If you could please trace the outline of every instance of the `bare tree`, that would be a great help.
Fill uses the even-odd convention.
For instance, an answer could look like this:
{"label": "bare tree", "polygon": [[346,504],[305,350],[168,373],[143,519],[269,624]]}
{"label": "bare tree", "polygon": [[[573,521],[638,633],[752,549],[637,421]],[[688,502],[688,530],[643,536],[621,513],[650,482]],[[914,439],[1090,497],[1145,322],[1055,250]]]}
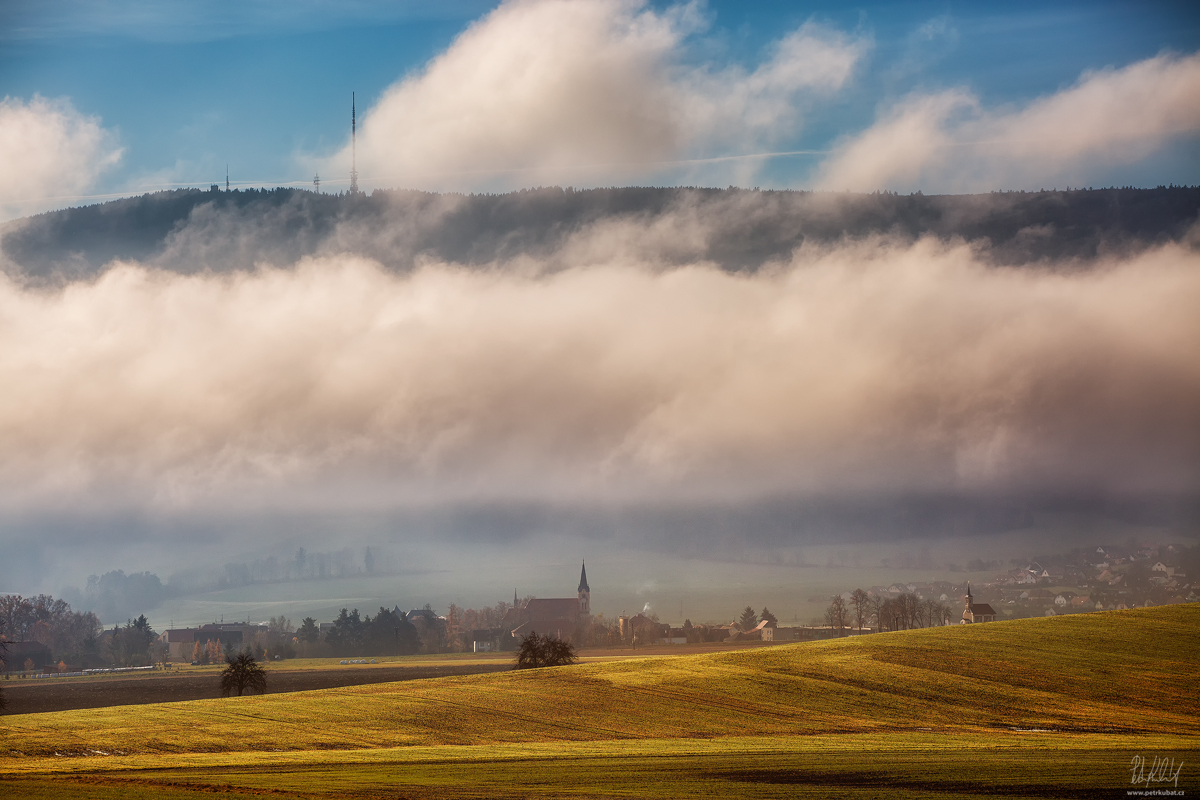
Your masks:
{"label": "bare tree", "polygon": [[914,593],[901,593],[893,602],[894,630],[910,629],[920,625],[920,601]]}
{"label": "bare tree", "polygon": [[877,632],[884,629],[882,625],[883,613],[883,609],[886,602],[884,598],[878,595],[870,596],[867,604],[868,612],[868,622],[874,617],[875,629]]}
{"label": "bare tree", "polygon": [[222,696],[227,698],[235,689],[239,698],[246,691],[255,692],[261,694],[265,692],[266,686],[266,673],[250,652],[246,651],[239,654],[227,656],[227,667],[221,672],[220,685]]}
{"label": "bare tree", "polygon": [[836,628],[841,636],[842,630],[846,627],[847,617],[847,607],[844,599],[839,595],[832,596],[830,605],[826,611],[826,622],[832,628]]}
{"label": "bare tree", "polygon": [[928,598],[922,605],[925,621],[927,627],[932,627],[936,624],[940,624],[941,618],[941,604],[933,598]]}
{"label": "bare tree", "polygon": [[469,630],[465,629],[464,624],[465,609],[452,602],[448,609],[446,627],[446,638],[448,648],[453,651],[465,650],[467,646],[466,638],[469,634]]}
{"label": "bare tree", "polygon": [[850,601],[854,611],[855,626],[861,631],[869,611],[870,595],[860,588],[856,588],[852,594]]}
{"label": "bare tree", "polygon": [[891,631],[898,630],[900,625],[899,614],[899,605],[896,599],[888,598],[881,601],[878,606],[877,613],[877,629],[880,631]]}

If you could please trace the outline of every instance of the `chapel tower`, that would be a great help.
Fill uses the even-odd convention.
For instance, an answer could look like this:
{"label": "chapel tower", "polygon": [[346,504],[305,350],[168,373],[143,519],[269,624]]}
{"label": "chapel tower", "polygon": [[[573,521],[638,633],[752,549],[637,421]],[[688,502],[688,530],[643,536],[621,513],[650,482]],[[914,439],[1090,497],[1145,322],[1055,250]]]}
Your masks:
{"label": "chapel tower", "polygon": [[590,616],[590,590],[586,576],[586,565],[584,562],[581,571],[581,577],[578,589],[578,597],[581,616],[585,617]]}

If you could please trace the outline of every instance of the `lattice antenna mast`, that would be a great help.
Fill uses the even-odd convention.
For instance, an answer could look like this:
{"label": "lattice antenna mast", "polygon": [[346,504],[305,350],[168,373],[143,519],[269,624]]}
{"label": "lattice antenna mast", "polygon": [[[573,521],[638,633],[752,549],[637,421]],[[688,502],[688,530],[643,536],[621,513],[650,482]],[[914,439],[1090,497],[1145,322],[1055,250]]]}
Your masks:
{"label": "lattice antenna mast", "polygon": [[355,195],[359,193],[358,184],[358,173],[356,169],[356,118],[355,93],[352,91],[352,167],[350,175],[350,194]]}
{"label": "lattice antenna mast", "polygon": [[320,190],[320,180],[319,173],[314,175],[313,183],[314,187],[314,192],[319,194]]}
{"label": "lattice antenna mast", "polygon": [[230,189],[229,172],[228,165],[227,163],[226,186],[227,193]]}

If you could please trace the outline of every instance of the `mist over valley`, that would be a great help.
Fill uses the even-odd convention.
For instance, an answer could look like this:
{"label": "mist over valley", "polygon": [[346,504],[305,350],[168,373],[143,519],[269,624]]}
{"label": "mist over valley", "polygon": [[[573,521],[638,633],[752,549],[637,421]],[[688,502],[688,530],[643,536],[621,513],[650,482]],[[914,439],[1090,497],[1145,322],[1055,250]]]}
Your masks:
{"label": "mist over valley", "polygon": [[[341,606],[489,605],[512,592],[552,596],[580,557],[620,579],[596,598],[609,615],[649,605],[668,617],[723,618],[749,593],[796,619],[820,616],[819,599],[850,584],[957,578],[966,562],[1026,558],[1095,541],[1187,541],[1197,521],[1199,376],[1186,344],[1200,339],[1193,308],[1200,297],[1195,232],[1200,190],[1173,187],[937,196],[683,189],[544,189],[481,196],[387,191],[353,197],[298,191],[174,191],[53,212],[8,223],[0,236],[9,336],[0,366],[25,387],[0,408],[9,447],[0,464],[0,496],[12,535],[0,584],[7,592],[58,592],[117,621],[144,612],[155,622],[336,613]],[[162,588],[133,602],[102,601],[86,585],[111,571],[152,572]],[[321,574],[291,574],[280,568],[301,546],[332,560]],[[361,558],[367,546],[391,565],[367,576]]]}

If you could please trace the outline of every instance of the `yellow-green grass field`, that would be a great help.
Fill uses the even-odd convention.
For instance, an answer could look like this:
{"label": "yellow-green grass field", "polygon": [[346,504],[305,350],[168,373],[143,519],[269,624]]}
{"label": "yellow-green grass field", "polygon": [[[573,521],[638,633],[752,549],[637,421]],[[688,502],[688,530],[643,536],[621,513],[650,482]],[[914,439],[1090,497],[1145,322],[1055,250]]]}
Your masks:
{"label": "yellow-green grass field", "polygon": [[167,797],[216,790],[235,796],[254,793],[323,797],[618,797],[1115,796],[1130,788],[1131,758],[1165,756],[1183,762],[1178,789],[1200,789],[1200,605],[1187,605],[912,631],[731,652],[581,664],[576,667],[392,683],[266,696],[0,717],[0,781],[27,797]]}
{"label": "yellow-green grass field", "polygon": [[[514,660],[514,652],[493,652],[489,653],[453,653],[388,656],[313,657],[262,662],[269,675],[272,671],[350,670],[365,671],[376,669],[403,667],[424,668],[508,664]],[[611,661],[642,657],[645,651],[659,656],[713,651],[746,650],[779,645],[752,641],[751,642],[648,646],[639,648],[621,647],[584,649],[580,654],[579,662]],[[226,665],[223,661],[201,665],[172,661],[166,668],[149,671],[98,673],[82,676],[51,677],[37,679],[58,684],[81,682],[93,683],[107,681],[151,680],[183,674],[219,674]],[[342,661],[351,660],[366,660],[366,664],[343,664]],[[33,679],[17,676],[16,682]],[[0,690],[6,685],[17,685],[0,683]]]}

